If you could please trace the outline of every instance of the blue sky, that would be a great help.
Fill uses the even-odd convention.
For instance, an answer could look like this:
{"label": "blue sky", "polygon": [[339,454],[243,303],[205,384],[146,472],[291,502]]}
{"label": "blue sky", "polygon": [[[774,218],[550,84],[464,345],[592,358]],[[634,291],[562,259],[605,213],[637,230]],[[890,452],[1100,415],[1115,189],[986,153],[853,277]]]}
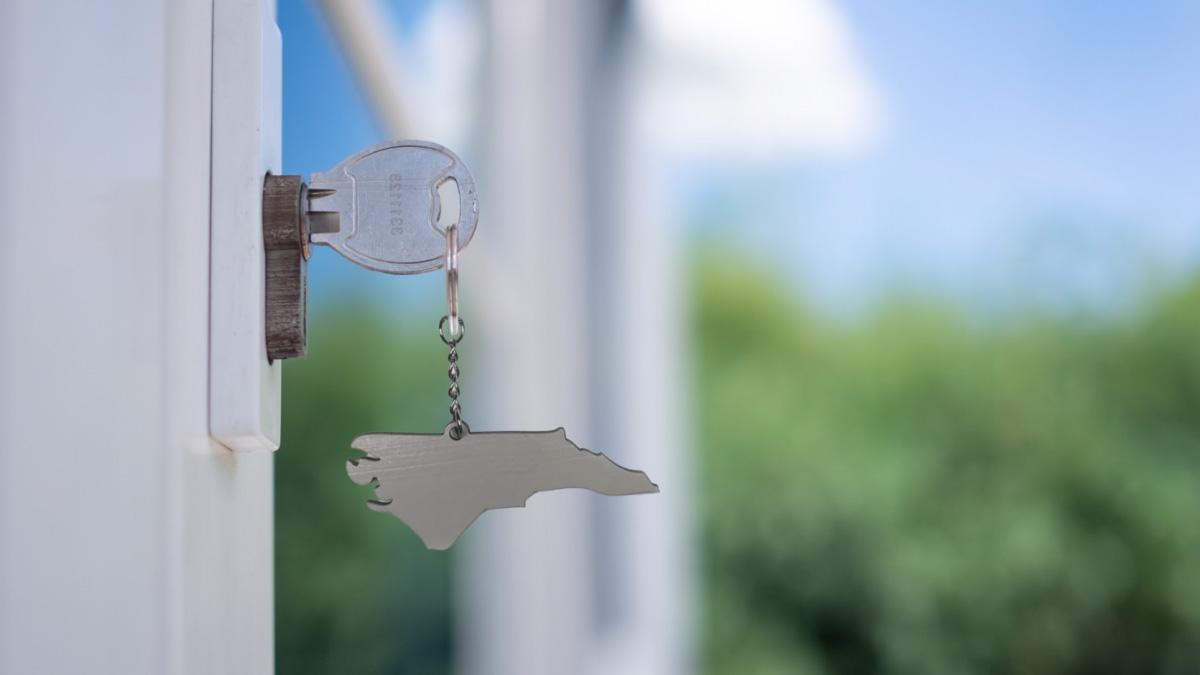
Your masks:
{"label": "blue sky", "polygon": [[[1200,251],[1200,98],[1200,2],[1037,1],[892,3],[852,0],[840,4],[861,59],[882,95],[888,130],[874,146],[851,157],[791,161],[768,166],[691,166],[677,202],[692,231],[712,231],[754,245],[756,236],[778,243],[776,265],[791,272],[798,285],[824,304],[849,305],[899,287],[928,290],[999,304],[1018,300],[1102,304],[1129,292],[1149,264],[1176,271],[1192,269]],[[301,0],[282,0],[278,17],[284,40],[284,170],[310,174],[382,137],[315,7]],[[322,281],[376,284],[326,251],[313,267],[315,295],[321,296]],[[397,31],[411,27],[426,3],[392,2]],[[783,224],[768,232],[755,229],[767,222]]]}
{"label": "blue sky", "polygon": [[285,172],[307,175],[315,171],[326,170],[348,155],[380,140],[380,131],[367,106],[367,101],[357,87],[347,64],[339,51],[313,2],[306,0],[280,0],[277,7],[277,19],[283,39],[283,167]]}
{"label": "blue sky", "polygon": [[[329,169],[348,155],[387,139],[369,107],[318,8],[309,0],[278,0],[277,19],[283,40],[283,171],[308,177],[311,173]],[[402,279],[403,283],[393,277],[361,269],[325,247],[315,247],[309,274],[310,298],[317,307],[332,302],[368,299],[386,302],[412,300],[432,304],[440,298],[441,275],[424,275]],[[426,3],[401,1],[388,4],[398,31],[410,25]]]}

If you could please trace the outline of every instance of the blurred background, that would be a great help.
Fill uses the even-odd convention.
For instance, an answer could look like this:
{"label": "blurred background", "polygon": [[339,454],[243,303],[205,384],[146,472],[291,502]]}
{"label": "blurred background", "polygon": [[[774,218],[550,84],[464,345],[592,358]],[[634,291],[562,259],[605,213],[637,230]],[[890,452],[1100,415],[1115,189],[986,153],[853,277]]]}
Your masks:
{"label": "blurred background", "polygon": [[663,493],[615,500],[569,491],[536,495],[525,509],[486,513],[450,553],[428,552],[401,522],[369,510],[342,470],[350,439],[365,431],[439,431],[446,422],[445,350],[434,329],[443,311],[442,276],[392,277],[366,272],[322,249],[312,259],[309,357],[286,365],[283,447],[276,460],[277,659],[279,673],[1200,673],[1200,321],[1200,78],[1200,5],[1185,0],[1146,2],[881,3],[825,0],[522,0],[278,0],[284,48],[284,172],[308,175],[382,139],[420,137],[452,147],[472,166],[480,190],[480,230],[460,259],[467,331],[462,354],[464,416],[475,430],[566,428],[578,443],[650,474]]}

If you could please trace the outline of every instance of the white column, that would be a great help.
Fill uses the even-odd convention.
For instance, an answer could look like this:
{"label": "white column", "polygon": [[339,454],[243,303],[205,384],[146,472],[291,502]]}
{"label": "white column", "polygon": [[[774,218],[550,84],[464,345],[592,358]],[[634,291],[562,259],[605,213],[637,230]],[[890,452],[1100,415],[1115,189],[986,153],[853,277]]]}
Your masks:
{"label": "white column", "polygon": [[[490,49],[485,60],[484,164],[480,172],[481,227],[461,260],[467,308],[468,341],[477,340],[469,372],[464,362],[464,388],[482,392],[485,403],[467,411],[467,418],[476,430],[539,430],[564,426],[575,443],[592,448],[586,380],[588,360],[584,163],[579,54],[583,31],[578,2],[535,0],[517,3],[495,2],[489,7]],[[590,646],[591,565],[588,496],[577,490],[535,495],[525,509],[486,513],[467,536],[458,592],[463,608],[461,672],[522,675],[581,672]]]}
{"label": "white column", "polygon": [[480,174],[480,230],[462,261],[469,311],[468,337],[484,343],[471,360],[477,373],[465,389],[485,387],[485,411],[467,414],[476,429],[549,429],[563,424],[574,441],[647,473],[663,488],[660,495],[606,498],[575,490],[536,495],[526,508],[485,514],[466,537],[458,591],[462,618],[460,671],[467,674],[652,673],[657,675],[688,672],[691,577],[687,513],[688,475],[682,453],[680,396],[685,386],[680,365],[681,306],[675,261],[679,248],[654,200],[653,172],[636,165],[637,142],[619,120],[605,116],[625,113],[609,96],[626,96],[620,64],[605,64],[618,53],[606,3],[552,0],[512,3],[493,0],[488,18],[490,42],[482,78],[489,93],[481,110],[485,161]]}
{"label": "white column", "polygon": [[595,407],[597,434],[616,461],[645,470],[659,485],[662,492],[651,499],[597,499],[600,526],[595,538],[607,567],[597,580],[599,595],[608,601],[597,630],[599,653],[591,672],[606,675],[656,675],[694,672],[692,634],[696,617],[691,471],[684,405],[689,387],[685,331],[688,309],[683,288],[683,260],[688,243],[667,202],[666,189],[670,178],[648,148],[655,146],[634,121],[640,98],[627,67],[636,54],[624,53],[607,96],[611,119],[596,145],[609,153],[593,256],[595,368],[599,401]]}

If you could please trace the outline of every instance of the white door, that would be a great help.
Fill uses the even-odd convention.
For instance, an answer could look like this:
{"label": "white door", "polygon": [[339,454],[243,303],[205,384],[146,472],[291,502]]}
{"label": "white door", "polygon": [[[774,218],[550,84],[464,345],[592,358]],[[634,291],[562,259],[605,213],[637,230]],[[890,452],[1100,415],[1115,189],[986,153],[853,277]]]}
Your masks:
{"label": "white door", "polygon": [[[210,383],[242,377],[255,401],[226,399],[227,436],[245,431],[247,449],[277,442],[278,374],[251,354],[221,355],[233,371],[210,370],[210,350],[219,349],[231,317],[210,317],[210,227],[228,237],[258,224],[252,199],[278,134],[278,41],[271,4],[255,0],[72,2],[6,0],[0,4],[0,417],[0,673],[226,673],[267,673],[273,669],[272,522],[272,455],[231,451],[210,434]],[[219,76],[214,97],[214,71],[236,61],[243,70]],[[252,312],[259,301],[250,287],[243,311]],[[235,344],[251,344],[254,337],[234,336]],[[258,120],[237,115],[257,109]],[[247,105],[246,91],[262,95]]]}

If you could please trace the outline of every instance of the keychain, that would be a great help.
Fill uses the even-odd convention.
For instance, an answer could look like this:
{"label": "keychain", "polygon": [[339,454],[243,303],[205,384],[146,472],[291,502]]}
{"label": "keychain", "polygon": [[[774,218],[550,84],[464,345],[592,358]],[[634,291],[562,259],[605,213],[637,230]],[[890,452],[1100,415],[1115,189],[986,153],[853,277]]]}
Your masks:
{"label": "keychain", "polygon": [[[373,433],[357,436],[350,447],[364,453],[347,461],[347,472],[355,483],[374,487],[374,498],[367,501],[372,510],[389,512],[407,524],[430,549],[447,550],[484,510],[521,507],[537,492],[580,487],[610,496],[659,492],[644,472],[624,468],[600,453],[581,448],[568,439],[563,428],[546,431],[473,432],[461,414],[457,347],[465,337],[466,327],[458,308],[458,260],[460,228],[473,235],[477,213],[473,181],[459,158],[439,145],[417,141],[402,141],[367,150],[344,161],[332,171],[315,176],[309,190],[311,207],[324,197],[331,205],[324,208],[338,228],[319,240],[314,231],[313,243],[326,243],[355,262],[384,272],[407,273],[445,267],[447,311],[437,326],[441,340],[448,346],[450,421],[439,434]],[[440,209],[438,187],[453,179],[460,192],[460,218],[443,228],[437,226]],[[398,220],[416,232],[409,240],[385,236],[370,228],[372,211],[388,208],[395,212],[390,224],[395,235]],[[441,261],[429,257],[430,235],[443,232],[445,247]],[[412,219],[425,220],[428,227],[411,228]]]}

